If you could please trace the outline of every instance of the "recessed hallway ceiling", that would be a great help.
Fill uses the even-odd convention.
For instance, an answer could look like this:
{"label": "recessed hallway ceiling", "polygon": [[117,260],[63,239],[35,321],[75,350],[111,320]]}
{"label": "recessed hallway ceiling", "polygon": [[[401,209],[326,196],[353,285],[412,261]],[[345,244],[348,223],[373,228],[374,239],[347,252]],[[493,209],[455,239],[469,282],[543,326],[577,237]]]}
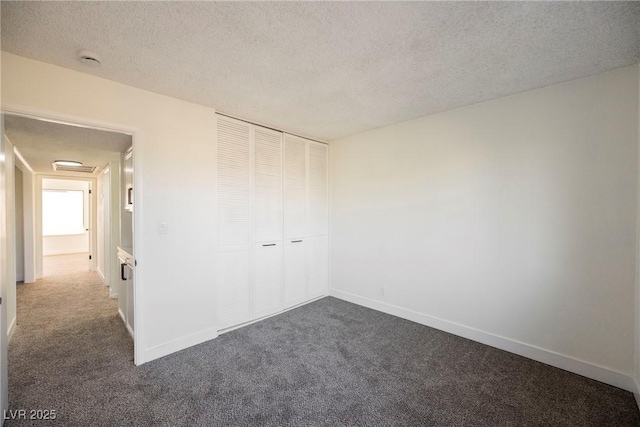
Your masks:
{"label": "recessed hallway ceiling", "polygon": [[53,171],[52,162],[56,160],[67,160],[80,161],[86,166],[97,166],[93,175],[98,175],[102,168],[110,161],[116,161],[119,157],[119,153],[123,152],[133,143],[130,135],[54,123],[19,116],[5,115],[5,133],[11,142],[19,151],[36,173],[42,173],[52,175],[85,176],[89,175],[85,173]]}
{"label": "recessed hallway ceiling", "polygon": [[[321,2],[317,3],[267,2],[2,2],[2,50],[212,107],[220,111],[315,138],[330,140],[362,131],[630,65],[640,61],[640,2]],[[80,49],[92,49],[102,57],[102,68],[86,68],[75,56]]]}

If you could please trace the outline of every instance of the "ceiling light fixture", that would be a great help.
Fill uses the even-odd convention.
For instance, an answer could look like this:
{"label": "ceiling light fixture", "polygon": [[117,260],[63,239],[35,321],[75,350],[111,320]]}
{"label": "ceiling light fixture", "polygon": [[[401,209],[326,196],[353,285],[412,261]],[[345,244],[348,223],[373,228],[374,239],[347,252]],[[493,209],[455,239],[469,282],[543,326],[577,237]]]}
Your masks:
{"label": "ceiling light fixture", "polygon": [[77,161],[63,160],[56,160],[53,162],[57,165],[64,166],[82,166],[82,163]]}
{"label": "ceiling light fixture", "polygon": [[83,64],[95,67],[101,65],[101,58],[95,53],[91,51],[87,50],[79,50],[78,55],[79,59]]}

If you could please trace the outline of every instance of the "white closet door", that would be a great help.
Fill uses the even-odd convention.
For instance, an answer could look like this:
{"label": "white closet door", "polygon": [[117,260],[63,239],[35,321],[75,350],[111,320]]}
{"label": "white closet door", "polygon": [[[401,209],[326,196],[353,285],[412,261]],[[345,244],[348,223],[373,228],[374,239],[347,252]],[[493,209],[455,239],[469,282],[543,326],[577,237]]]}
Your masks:
{"label": "white closet door", "polygon": [[306,249],[306,243],[304,239],[287,239],[284,244],[284,300],[285,308],[298,304],[306,300],[308,296],[306,273],[307,270],[306,265],[307,258]]}
{"label": "white closet door", "polygon": [[308,144],[308,192],[307,196],[308,206],[308,236],[328,235],[328,148],[325,144],[309,141]]}
{"label": "white closet door", "polygon": [[284,238],[289,238],[302,237],[306,236],[307,231],[306,226],[306,204],[305,200],[306,188],[306,140],[291,135],[285,134],[284,138],[285,142],[284,153],[284,189],[285,193],[284,198]]}
{"label": "white closet door", "polygon": [[283,309],[283,244],[281,242],[262,243],[254,245],[253,280],[253,318],[257,318],[278,312]]}
{"label": "white closet door", "polygon": [[222,117],[218,117],[217,135],[218,139],[217,160],[218,176],[218,237],[220,246],[251,243],[251,125]]}
{"label": "white closet door", "polygon": [[328,266],[329,262],[328,255],[328,236],[318,236],[306,239],[307,245],[307,258],[309,299],[311,299],[328,294],[328,284],[329,280],[328,273]]}
{"label": "white closet door", "polygon": [[254,126],[254,200],[253,204],[254,232],[254,242],[282,241],[282,236],[283,209],[282,190],[282,133],[259,127]]}
{"label": "white closet door", "polygon": [[250,249],[245,246],[242,245],[234,247],[228,247],[218,251],[217,284],[217,326],[219,330],[242,323],[251,319],[251,290]]}
{"label": "white closet door", "polygon": [[239,121],[218,116],[217,125],[217,162],[218,232],[217,289],[217,328],[222,329],[250,320],[251,314],[251,243],[252,162],[251,125]]}

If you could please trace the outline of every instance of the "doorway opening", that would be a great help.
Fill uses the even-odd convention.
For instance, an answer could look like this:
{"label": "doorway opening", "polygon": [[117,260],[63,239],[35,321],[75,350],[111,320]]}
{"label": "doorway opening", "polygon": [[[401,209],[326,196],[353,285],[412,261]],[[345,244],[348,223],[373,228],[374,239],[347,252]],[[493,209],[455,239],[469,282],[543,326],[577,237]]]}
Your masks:
{"label": "doorway opening", "polygon": [[[74,366],[92,366],[92,362],[106,354],[121,364],[135,363],[134,293],[133,271],[125,284],[121,279],[118,249],[127,247],[133,260],[134,237],[133,229],[134,217],[132,193],[133,177],[133,133],[121,132],[84,124],[58,120],[28,114],[4,112],[2,116],[3,128],[3,151],[6,159],[7,245],[14,258],[6,261],[12,271],[8,271],[6,307],[8,323],[9,395],[15,388],[22,394],[31,392],[22,388],[43,382],[34,376],[48,371],[36,367],[51,360],[64,359]],[[119,309],[125,294],[129,296],[127,314]],[[57,165],[59,160],[76,162],[77,168]],[[25,372],[20,371],[20,366],[30,366]]]}
{"label": "doorway opening", "polygon": [[[62,273],[65,269],[78,268],[82,270],[95,270],[91,248],[92,232],[93,228],[91,210],[92,182],[85,180],[43,178],[42,183],[42,190],[41,194],[42,206],[43,277]],[[104,232],[100,237],[104,240]],[[69,259],[75,262],[69,263]]]}

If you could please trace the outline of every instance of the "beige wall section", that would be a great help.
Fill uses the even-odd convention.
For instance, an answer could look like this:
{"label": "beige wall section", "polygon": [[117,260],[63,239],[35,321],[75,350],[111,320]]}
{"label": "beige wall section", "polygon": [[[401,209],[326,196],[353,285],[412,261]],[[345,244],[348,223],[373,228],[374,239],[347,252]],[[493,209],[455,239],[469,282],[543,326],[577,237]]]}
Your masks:
{"label": "beige wall section", "polygon": [[638,65],[374,130],[331,142],[332,239],[331,258],[333,289],[416,312],[606,368],[631,378],[634,370],[634,289],[638,155]]}
{"label": "beige wall section", "polygon": [[[214,272],[211,266],[215,256],[215,140],[215,113],[212,109],[134,88],[103,79],[2,52],[2,107],[24,106],[87,119],[124,125],[139,130],[134,141],[135,158],[136,236],[136,282],[140,313],[136,313],[136,338],[138,362],[150,360],[216,336]],[[159,221],[168,222],[169,234],[157,234]]]}

